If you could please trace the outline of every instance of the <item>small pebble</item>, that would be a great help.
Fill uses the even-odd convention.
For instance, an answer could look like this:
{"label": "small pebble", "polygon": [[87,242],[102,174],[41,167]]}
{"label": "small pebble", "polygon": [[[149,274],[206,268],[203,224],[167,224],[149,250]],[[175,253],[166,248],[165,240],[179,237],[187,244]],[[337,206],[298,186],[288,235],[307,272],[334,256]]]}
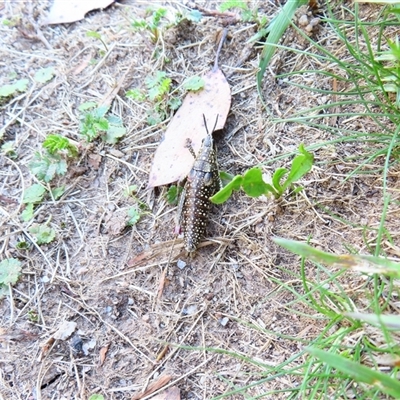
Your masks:
{"label": "small pebble", "polygon": [[224,317],[220,320],[220,324],[224,327],[228,324],[229,320],[229,319],[228,317]]}
{"label": "small pebble", "polygon": [[182,270],[183,269],[186,267],[187,263],[184,261],[179,259],[177,262],[177,267]]}
{"label": "small pebble", "polygon": [[303,14],[305,15],[303,15],[299,18],[298,22],[300,26],[307,26],[309,23],[307,15]]}

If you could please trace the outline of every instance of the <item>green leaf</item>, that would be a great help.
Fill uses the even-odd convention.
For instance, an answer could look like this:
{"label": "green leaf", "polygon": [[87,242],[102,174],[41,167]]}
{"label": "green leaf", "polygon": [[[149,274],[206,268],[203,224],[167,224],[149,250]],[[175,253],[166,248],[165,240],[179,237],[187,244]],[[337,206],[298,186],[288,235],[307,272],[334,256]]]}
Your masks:
{"label": "green leaf", "polygon": [[91,109],[97,107],[97,103],[95,102],[87,102],[83,103],[78,107],[79,111],[85,111],[89,109]]}
{"label": "green leaf", "polygon": [[238,0],[226,0],[228,1],[224,1],[219,7],[220,11],[223,12],[227,11],[228,10],[236,8],[244,10],[248,10],[248,6],[247,5],[244,1]]}
{"label": "green leaf", "polygon": [[117,143],[118,139],[125,135],[126,133],[126,128],[121,126],[109,125],[109,127],[107,131],[105,136],[104,141],[109,144],[113,144]]}
{"label": "green leaf", "polygon": [[13,258],[9,258],[4,260],[0,262],[0,283],[6,285],[11,284],[15,284],[17,281],[20,274],[21,268],[21,262],[18,260]]}
{"label": "green leaf", "polygon": [[92,394],[89,398],[88,400],[104,400],[104,396],[100,394]]}
{"label": "green leaf", "polygon": [[301,154],[295,157],[292,163],[291,169],[287,178],[287,179],[283,185],[283,192],[287,188],[293,183],[301,178],[310,171],[313,165],[314,160],[314,156],[310,153],[305,150],[303,144],[300,144],[299,151]]}
{"label": "green leaf", "polygon": [[313,356],[327,364],[331,367],[336,369],[349,376],[357,382],[363,382],[373,386],[380,391],[396,398],[400,398],[400,382],[396,379],[391,377],[386,374],[373,370],[364,366],[357,362],[352,361],[340,355],[314,348],[307,348],[306,350]]}
{"label": "green leaf", "polygon": [[29,232],[33,235],[36,240],[37,244],[47,244],[54,240],[56,234],[55,230],[51,228],[44,224],[40,225],[41,224],[34,224],[29,228]]}
{"label": "green leaf", "polygon": [[261,169],[257,167],[253,167],[255,168],[250,169],[244,174],[242,183],[242,187],[246,194],[251,197],[258,197],[266,193],[266,185],[264,181],[263,181]]}
{"label": "green leaf", "polygon": [[29,203],[33,203],[34,204],[39,203],[42,201],[46,191],[45,187],[39,184],[33,184],[33,185],[29,187],[25,190],[22,202],[25,204]]}
{"label": "green leaf", "polygon": [[60,135],[53,134],[49,134],[46,138],[42,145],[50,154],[54,154],[58,152],[58,151],[67,150],[69,155],[76,156],[78,153],[76,146],[72,145],[68,139]]}
{"label": "green leaf", "polygon": [[134,226],[139,220],[141,216],[141,215],[137,207],[130,207],[128,210],[127,214],[129,218],[128,222],[127,223],[128,226]]}
{"label": "green leaf", "polygon": [[224,171],[219,171],[219,176],[222,182],[223,187],[224,187],[232,181],[235,177],[235,176],[228,173]]}
{"label": "green leaf", "polygon": [[178,203],[179,197],[180,196],[183,189],[183,187],[181,186],[171,185],[167,192],[166,197],[168,203],[172,205],[176,205]]}
{"label": "green leaf", "polygon": [[393,331],[400,331],[400,318],[396,315],[381,315],[364,313],[354,312],[347,312],[343,314],[348,317],[366,322],[370,324],[378,327],[381,329],[387,329]]}
{"label": "green leaf", "polygon": [[310,259],[315,262],[325,263],[324,264],[337,266],[359,272],[371,274],[372,273],[377,273],[395,277],[400,277],[400,263],[391,261],[385,258],[366,255],[337,255],[329,253],[313,248],[305,243],[281,238],[274,238],[273,240],[279,245],[300,256]]}
{"label": "green leaf", "polygon": [[169,108],[172,110],[177,110],[180,106],[182,103],[182,101],[178,98],[173,97],[169,99],[168,104]]}
{"label": "green leaf", "polygon": [[146,95],[139,90],[140,89],[135,88],[127,91],[126,94],[127,97],[140,102],[144,101],[146,99]]}
{"label": "green leaf", "polygon": [[274,187],[279,194],[280,195],[282,195],[284,190],[281,185],[280,182],[282,178],[288,171],[286,168],[278,168],[274,173],[272,179],[272,183]]}
{"label": "green leaf", "polygon": [[51,190],[52,195],[55,200],[57,200],[64,194],[65,190],[65,186],[60,186],[62,187],[59,187],[52,189]]}
{"label": "green leaf", "polygon": [[33,218],[34,210],[34,204],[32,203],[28,203],[23,212],[21,213],[20,218],[25,222],[27,222]]}
{"label": "green leaf", "polygon": [[101,41],[101,36],[98,32],[94,31],[87,31],[86,34],[87,37],[91,37],[93,38],[100,39]]}
{"label": "green leaf", "polygon": [[191,21],[196,23],[200,22],[203,16],[201,12],[197,10],[191,10],[188,14],[186,18]]}
{"label": "green leaf", "polygon": [[29,81],[28,79],[22,79],[17,81],[13,84],[10,84],[4,85],[0,87],[0,97],[7,97],[13,94],[17,91],[22,92],[26,92]]}
{"label": "green leaf", "polygon": [[43,68],[37,71],[34,76],[34,80],[39,83],[45,83],[51,80],[53,77],[55,73],[54,71],[54,67],[46,67],[48,68]]}
{"label": "green leaf", "polygon": [[229,199],[232,194],[233,190],[239,190],[241,186],[243,179],[244,178],[240,175],[236,175],[229,183],[213,196],[210,199],[212,203],[217,204],[221,204],[225,202]]}
{"label": "green leaf", "polygon": [[197,91],[200,89],[204,88],[205,84],[205,82],[203,78],[199,76],[193,76],[189,78],[188,78],[184,81],[183,86],[185,90]]}

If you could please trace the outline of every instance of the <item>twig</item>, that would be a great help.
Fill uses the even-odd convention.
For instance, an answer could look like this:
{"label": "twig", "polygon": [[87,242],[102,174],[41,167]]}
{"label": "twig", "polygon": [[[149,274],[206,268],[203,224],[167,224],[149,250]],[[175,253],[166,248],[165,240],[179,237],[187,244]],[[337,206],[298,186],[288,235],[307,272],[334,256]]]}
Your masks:
{"label": "twig", "polygon": [[214,66],[212,70],[212,72],[216,72],[219,68],[218,66],[219,56],[223,45],[227,36],[228,30],[227,28],[224,28],[218,47],[216,54]]}

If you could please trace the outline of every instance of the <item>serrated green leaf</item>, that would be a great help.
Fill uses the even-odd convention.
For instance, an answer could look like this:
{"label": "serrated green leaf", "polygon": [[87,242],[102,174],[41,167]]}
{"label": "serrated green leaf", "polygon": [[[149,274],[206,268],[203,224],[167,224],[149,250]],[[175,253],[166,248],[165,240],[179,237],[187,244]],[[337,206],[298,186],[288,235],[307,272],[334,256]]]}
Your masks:
{"label": "serrated green leaf", "polygon": [[60,135],[51,134],[46,137],[46,138],[42,145],[50,154],[53,154],[60,150],[64,150],[69,148],[71,146],[68,139]]}
{"label": "serrated green leaf", "polygon": [[59,187],[52,189],[51,190],[52,195],[55,200],[57,200],[64,194],[65,190],[65,186],[60,186],[62,187]]}
{"label": "serrated green leaf", "polygon": [[23,212],[21,213],[20,218],[25,222],[26,222],[30,221],[33,217],[34,211],[34,207],[33,203],[28,203]]}
{"label": "serrated green leaf", "polygon": [[128,226],[132,226],[136,224],[139,220],[141,216],[141,215],[137,207],[130,207],[127,212],[129,219],[127,223]]}
{"label": "serrated green leaf", "polygon": [[225,186],[218,192],[213,196],[210,199],[212,203],[217,204],[221,204],[225,202],[229,199],[232,194],[233,190],[239,190],[241,186],[243,179],[242,175],[237,175]]}
{"label": "serrated green leaf", "polygon": [[94,110],[93,109],[93,114],[95,118],[100,119],[104,117],[107,113],[110,107],[108,106],[102,106],[100,107],[99,107]]}
{"label": "serrated green leaf", "polygon": [[0,262],[0,283],[6,285],[11,284],[15,284],[17,281],[20,274],[21,268],[21,262],[18,260],[13,258],[9,258],[4,260]]}
{"label": "serrated green leaf", "polygon": [[266,185],[264,181],[263,181],[261,169],[257,167],[253,167],[255,168],[250,169],[244,174],[242,183],[242,187],[246,194],[251,197],[258,197],[266,193]]}
{"label": "serrated green leaf", "polygon": [[21,79],[12,84],[10,84],[4,85],[0,87],[0,97],[7,97],[13,94],[17,91],[22,92],[26,92],[29,81],[28,79]]}
{"label": "serrated green leaf", "polygon": [[107,131],[105,136],[104,141],[109,144],[113,144],[117,143],[118,139],[125,135],[126,133],[126,128],[120,126],[110,125],[108,130]]}
{"label": "serrated green leaf", "polygon": [[183,86],[185,90],[196,91],[200,90],[200,89],[204,88],[205,84],[205,82],[203,78],[199,76],[193,76],[189,78],[188,78],[184,81]]}
{"label": "serrated green leaf", "polygon": [[32,186],[28,187],[25,191],[22,202],[25,204],[30,203],[40,203],[43,199],[44,196],[46,192],[46,190],[42,185],[38,184],[33,184]]}
{"label": "serrated green leaf", "polygon": [[34,76],[34,80],[39,83],[45,83],[51,80],[55,74],[54,67],[46,67],[48,68],[43,68],[37,71]]}
{"label": "serrated green leaf", "polygon": [[36,240],[37,244],[47,244],[54,240],[56,234],[55,230],[43,224],[42,225],[38,224],[34,224],[29,228],[29,232],[33,235]]}
{"label": "serrated green leaf", "polygon": [[146,99],[146,95],[143,93],[138,89],[131,89],[126,92],[126,95],[127,97],[140,102],[144,101]]}
{"label": "serrated green leaf", "polygon": [[176,205],[178,203],[179,197],[180,196],[183,189],[183,187],[181,186],[171,185],[167,192],[166,197],[168,203],[172,205]]}
{"label": "serrated green leaf", "polygon": [[82,103],[78,108],[79,111],[85,111],[89,109],[91,109],[97,107],[97,103],[95,102],[84,102],[86,103]]}
{"label": "serrated green leaf", "polygon": [[173,97],[168,101],[168,105],[171,110],[177,110],[180,106],[182,103],[182,101],[178,98]]}
{"label": "serrated green leaf", "polygon": [[187,19],[191,21],[196,23],[200,22],[203,16],[201,12],[197,10],[192,10],[188,13],[187,18]]}

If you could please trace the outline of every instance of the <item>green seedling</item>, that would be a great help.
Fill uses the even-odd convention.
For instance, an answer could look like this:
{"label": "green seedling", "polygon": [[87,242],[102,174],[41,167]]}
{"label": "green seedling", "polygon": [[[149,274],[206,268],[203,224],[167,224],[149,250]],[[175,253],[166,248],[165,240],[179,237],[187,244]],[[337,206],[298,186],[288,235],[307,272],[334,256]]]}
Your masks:
{"label": "green seedling", "polygon": [[53,78],[55,74],[55,70],[54,67],[46,67],[48,68],[43,68],[37,71],[34,76],[34,80],[39,83],[43,83],[43,84],[49,81]]}
{"label": "green seedling", "polygon": [[205,84],[204,80],[202,77],[198,76],[193,76],[191,77],[186,79],[183,83],[183,88],[188,91],[197,91],[204,88]]}
{"label": "green seedling", "polygon": [[34,160],[29,165],[31,172],[40,180],[49,183],[56,175],[61,176],[67,172],[67,159],[75,157],[78,155],[77,147],[71,143],[68,139],[60,135],[51,134],[47,136],[42,145],[44,149],[43,153],[36,152]]}
{"label": "green seedling", "polygon": [[33,224],[29,229],[30,234],[35,238],[37,244],[39,245],[43,244],[47,244],[51,242],[55,239],[56,234],[55,230],[51,228],[46,224]]}
{"label": "green seedling", "polygon": [[24,92],[26,91],[28,87],[29,81],[28,79],[21,79],[19,80],[18,80],[12,84],[5,84],[7,85],[0,86],[0,101],[2,97],[3,98],[9,97],[17,93],[18,92]]}
{"label": "green seedling", "polygon": [[256,22],[261,29],[267,22],[267,18],[264,16],[260,17],[257,9],[250,9],[248,5],[245,1],[237,0],[229,0],[222,2],[219,6],[219,11],[223,12],[234,9],[240,10],[239,18],[244,22]]}
{"label": "green seedling", "polygon": [[146,11],[147,17],[144,19],[133,20],[132,24],[132,28],[136,31],[149,31],[151,40],[155,43],[157,42],[161,34],[161,30],[164,22],[165,22],[165,16],[168,11],[164,8],[160,8],[156,9],[148,8]]}
{"label": "green seedling", "polygon": [[146,11],[147,17],[144,19],[137,19],[132,22],[132,27],[134,31],[147,31],[150,33],[150,37],[154,44],[156,43],[161,34],[162,21],[167,13],[167,10],[164,8],[153,9],[149,8]]}
{"label": "green seedling", "polygon": [[[262,195],[271,194],[276,198],[281,197],[287,189],[291,188],[295,183],[311,170],[314,159],[313,155],[305,150],[304,146],[300,144],[299,149],[300,154],[294,158],[290,171],[285,168],[278,168],[273,175],[272,180],[272,184],[265,183],[262,177],[262,172],[260,168],[256,167],[249,169],[243,176],[239,175],[231,177],[231,181],[212,197],[211,201],[216,204],[220,204],[228,200],[234,190],[242,189],[249,197],[258,197]],[[287,175],[286,179],[283,182],[281,181]],[[296,188],[296,192],[302,189]],[[223,179],[226,180],[226,175]]]}
{"label": "green seedling", "polygon": [[101,42],[104,47],[105,51],[104,50],[100,51],[100,55],[103,56],[108,52],[108,48],[102,37],[98,32],[94,31],[87,31],[86,34],[87,37],[89,37],[97,39]]}
{"label": "green seedling", "polygon": [[0,263],[0,299],[5,296],[8,292],[8,286],[16,283],[19,277],[21,270],[21,263],[19,260],[12,258],[2,260]]}
{"label": "green seedling", "polygon": [[109,110],[109,106],[103,106],[97,107],[97,104],[93,102],[82,103],[79,109],[82,113],[80,117],[80,132],[82,136],[84,136],[87,141],[90,142],[100,136],[103,141],[109,144],[116,144],[120,138],[126,134],[126,129],[123,125],[122,121],[119,117],[112,115],[106,116]]}
{"label": "green seedling", "polygon": [[29,310],[27,314],[28,320],[34,323],[37,323],[39,321],[39,317],[37,311],[33,310]]}
{"label": "green seedling", "polygon": [[147,91],[144,92],[136,88],[128,91],[126,95],[134,100],[139,101],[147,100],[153,103],[153,107],[147,110],[148,116],[147,121],[149,125],[155,125],[161,122],[167,118],[171,110],[177,110],[181,104],[180,99],[171,96],[170,90],[171,88],[171,80],[164,71],[156,71],[155,75],[149,76],[145,79],[145,83]]}

